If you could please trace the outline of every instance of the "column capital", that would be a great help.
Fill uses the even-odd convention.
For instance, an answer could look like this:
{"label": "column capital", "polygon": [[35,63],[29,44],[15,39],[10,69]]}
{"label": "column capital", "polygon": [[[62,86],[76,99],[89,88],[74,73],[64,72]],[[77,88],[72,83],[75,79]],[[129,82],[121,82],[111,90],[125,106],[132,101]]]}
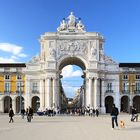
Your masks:
{"label": "column capital", "polygon": [[99,77],[98,79],[103,80],[101,81],[105,81],[105,78]]}
{"label": "column capital", "polygon": [[94,80],[98,80],[100,78],[96,77],[93,77]]}
{"label": "column capital", "polygon": [[89,76],[91,77],[89,77],[87,78],[92,80],[93,78],[94,77]]}

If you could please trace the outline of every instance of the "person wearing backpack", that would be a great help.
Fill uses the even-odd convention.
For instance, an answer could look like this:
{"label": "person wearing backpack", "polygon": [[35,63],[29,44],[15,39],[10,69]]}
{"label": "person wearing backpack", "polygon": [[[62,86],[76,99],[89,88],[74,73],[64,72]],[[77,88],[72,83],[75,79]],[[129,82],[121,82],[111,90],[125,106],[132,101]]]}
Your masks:
{"label": "person wearing backpack", "polygon": [[118,117],[117,119],[119,112],[117,107],[115,107],[115,104],[113,104],[112,111],[111,110],[112,123],[112,129],[114,129],[114,122],[116,125],[117,130],[118,128]]}

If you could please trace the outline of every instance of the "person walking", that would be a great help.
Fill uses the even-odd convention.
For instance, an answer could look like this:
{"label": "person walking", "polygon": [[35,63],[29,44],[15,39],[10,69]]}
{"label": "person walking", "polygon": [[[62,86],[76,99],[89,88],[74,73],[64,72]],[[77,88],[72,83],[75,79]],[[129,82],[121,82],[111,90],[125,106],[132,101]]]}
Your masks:
{"label": "person walking", "polygon": [[117,106],[116,108],[114,103],[113,105],[111,113],[112,121],[112,129],[114,129],[114,124],[115,122],[116,126],[118,130],[118,120],[117,119],[119,112]]}
{"label": "person walking", "polygon": [[25,110],[24,107],[21,111],[21,114],[23,120],[25,115]]}
{"label": "person walking", "polygon": [[14,112],[12,108],[10,108],[9,112],[9,116],[10,118],[9,122],[10,124],[12,120],[12,124],[14,122],[13,118],[14,114]]}
{"label": "person walking", "polygon": [[132,115],[131,120],[133,123],[136,119],[136,123],[138,120],[138,114],[136,108],[132,108]]}
{"label": "person walking", "polygon": [[99,115],[99,110],[97,108],[95,111],[96,116],[98,117]]}

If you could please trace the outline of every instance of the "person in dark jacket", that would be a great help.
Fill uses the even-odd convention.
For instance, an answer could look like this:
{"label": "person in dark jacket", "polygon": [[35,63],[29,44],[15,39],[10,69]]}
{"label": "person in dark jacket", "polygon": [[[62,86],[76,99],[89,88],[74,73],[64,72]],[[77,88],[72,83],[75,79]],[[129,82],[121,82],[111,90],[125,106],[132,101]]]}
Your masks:
{"label": "person in dark jacket", "polygon": [[112,129],[114,129],[114,124],[115,122],[117,129],[118,127],[118,122],[117,117],[119,113],[118,108],[114,106],[116,105],[114,104],[113,103],[112,112],[111,110],[112,123]]}
{"label": "person in dark jacket", "polygon": [[10,108],[9,112],[9,116],[10,118],[9,122],[10,124],[12,120],[12,124],[14,122],[13,118],[14,114],[14,112],[12,108]]}
{"label": "person in dark jacket", "polygon": [[138,114],[136,108],[132,108],[132,113],[131,122],[132,120],[134,123],[135,119],[137,123],[138,119]]}

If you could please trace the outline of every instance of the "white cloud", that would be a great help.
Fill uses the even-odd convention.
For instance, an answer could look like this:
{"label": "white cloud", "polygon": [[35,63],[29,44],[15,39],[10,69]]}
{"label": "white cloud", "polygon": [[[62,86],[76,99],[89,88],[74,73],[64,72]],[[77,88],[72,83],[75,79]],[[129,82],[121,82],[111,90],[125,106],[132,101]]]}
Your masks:
{"label": "white cloud", "polygon": [[8,58],[0,57],[0,63],[15,63],[16,62],[14,58],[10,57],[12,58]]}
{"label": "white cloud", "polygon": [[77,90],[81,87],[74,87],[69,85],[65,83],[62,84],[62,85],[65,93],[67,97],[72,98],[75,96],[76,96],[76,94]]}
{"label": "white cloud", "polygon": [[21,54],[18,54],[18,56],[23,58],[27,57],[27,55],[23,53],[19,53]]}
{"label": "white cloud", "polygon": [[65,78],[68,77],[66,78],[70,77],[74,77],[81,76],[82,75],[82,71],[78,70],[74,71],[73,68],[73,66],[72,65],[69,65],[65,67],[62,69],[62,74],[64,79]]}
{"label": "white cloud", "polygon": [[17,62],[20,58],[24,58],[28,56],[21,51],[23,51],[23,47],[13,44],[7,43],[0,43],[0,51],[5,52],[5,56],[3,57],[2,55],[0,58],[0,63],[13,63]]}
{"label": "white cloud", "polygon": [[0,50],[5,52],[10,53],[15,56],[22,57],[26,57],[27,55],[23,53],[22,54],[23,47],[13,44],[7,43],[0,43]]}

